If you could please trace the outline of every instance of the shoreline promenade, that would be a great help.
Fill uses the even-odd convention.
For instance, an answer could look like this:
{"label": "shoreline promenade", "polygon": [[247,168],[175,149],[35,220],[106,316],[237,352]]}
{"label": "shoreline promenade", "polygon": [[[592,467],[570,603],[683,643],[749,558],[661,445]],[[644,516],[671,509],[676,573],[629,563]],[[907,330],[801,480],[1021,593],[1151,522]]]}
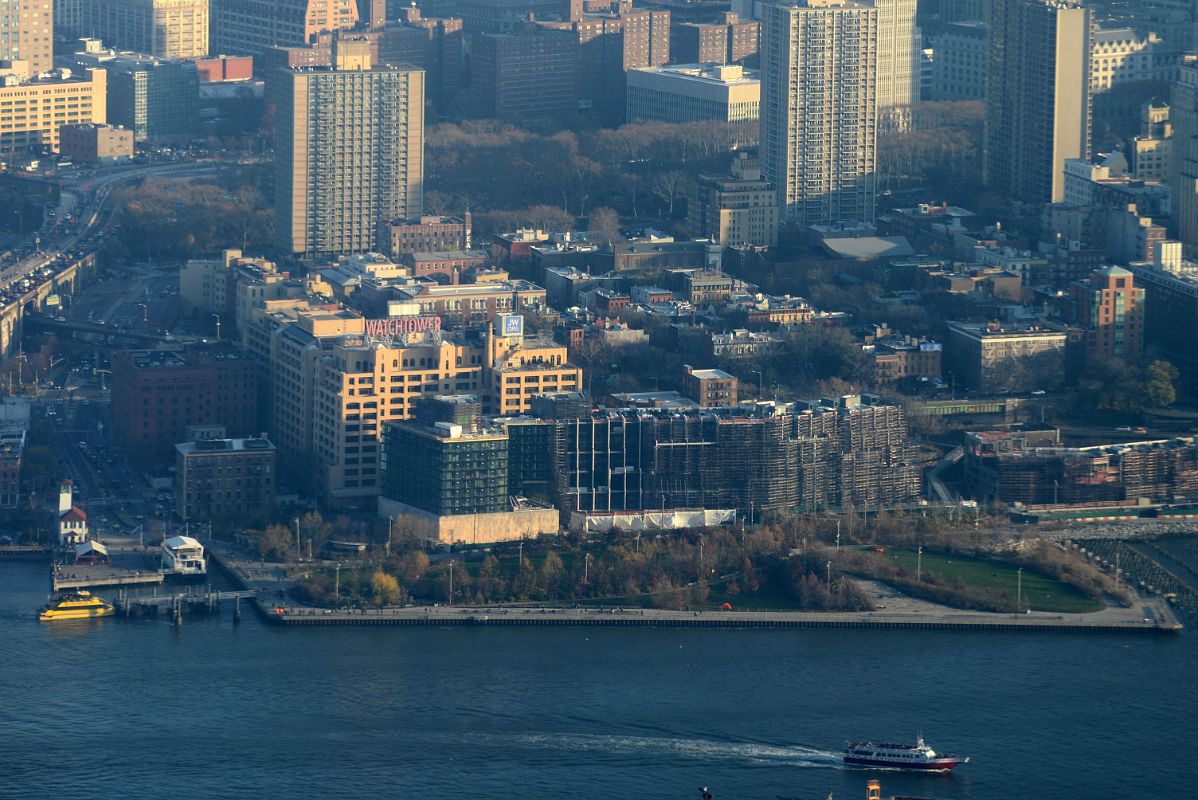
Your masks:
{"label": "shoreline promenade", "polygon": [[276,570],[233,559],[230,554],[209,549],[214,560],[240,588],[257,591],[254,606],[267,623],[286,626],[371,625],[410,626],[542,626],[740,628],[810,628],[1002,630],[1086,632],[1178,633],[1183,627],[1167,604],[1158,598],[1142,598],[1131,608],[1108,607],[1085,615],[1039,612],[1008,614],[959,610],[900,595],[882,584],[861,581],[870,594],[885,600],[886,607],[868,612],[670,610],[611,605],[566,607],[539,604],[473,605],[425,605],[373,609],[329,609],[298,606],[278,593],[289,584]]}

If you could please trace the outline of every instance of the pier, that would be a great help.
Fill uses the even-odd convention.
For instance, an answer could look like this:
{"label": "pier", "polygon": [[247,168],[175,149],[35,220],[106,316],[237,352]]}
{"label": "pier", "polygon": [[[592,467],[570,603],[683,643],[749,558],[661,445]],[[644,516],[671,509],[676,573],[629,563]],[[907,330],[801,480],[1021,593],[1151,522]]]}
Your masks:
{"label": "pier", "polygon": [[210,546],[211,561],[252,598],[255,609],[268,624],[290,626],[520,626],[724,628],[772,628],[813,629],[817,628],[1067,632],[1178,633],[1183,627],[1169,605],[1161,598],[1141,598],[1131,608],[1109,607],[1092,613],[1070,614],[1034,611],[1020,614],[964,611],[904,596],[885,586],[871,581],[860,581],[870,593],[886,601],[884,609],[862,612],[674,610],[623,606],[556,606],[525,603],[490,606],[457,606],[435,605],[358,609],[328,609],[299,606],[283,597],[289,581],[279,574],[279,564],[267,569]]}
{"label": "pier", "polygon": [[57,592],[65,590],[152,585],[163,584],[164,574],[158,570],[133,570],[107,565],[66,565],[55,571],[51,577],[52,589]]}
{"label": "pier", "polygon": [[1149,617],[1141,606],[1134,609],[1109,609],[1091,614],[1001,614],[940,609],[935,612],[795,612],[679,611],[622,607],[568,608],[511,606],[503,607],[467,607],[421,606],[346,611],[275,605],[268,599],[258,600],[268,622],[281,625],[517,626],[724,628],[813,628],[1006,631],[1178,633],[1183,627],[1162,603],[1150,609]]}
{"label": "pier", "polygon": [[127,596],[123,590],[114,603],[119,614],[126,617],[156,616],[163,614],[171,618],[174,622],[179,623],[185,613],[218,614],[222,603],[232,602],[235,622],[240,619],[242,600],[250,600],[255,596],[255,592],[246,590],[234,591],[216,591],[206,589],[202,591],[194,591],[171,594],[159,594],[140,596]]}

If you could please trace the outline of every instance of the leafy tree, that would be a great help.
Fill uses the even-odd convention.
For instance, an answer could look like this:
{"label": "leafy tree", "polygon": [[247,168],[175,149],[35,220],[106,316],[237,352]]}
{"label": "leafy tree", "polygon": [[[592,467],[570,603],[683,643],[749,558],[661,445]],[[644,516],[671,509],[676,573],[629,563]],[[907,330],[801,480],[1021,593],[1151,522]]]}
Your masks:
{"label": "leafy tree", "polygon": [[277,561],[284,561],[294,556],[294,540],[292,531],[284,525],[274,524],[269,526],[258,536],[258,551],[261,558]]}
{"label": "leafy tree", "polygon": [[1168,407],[1173,405],[1176,401],[1177,396],[1174,384],[1180,374],[1178,369],[1168,361],[1158,360],[1150,363],[1146,369],[1145,391],[1153,406],[1160,407]]}
{"label": "leafy tree", "polygon": [[371,580],[371,597],[376,606],[381,607],[398,603],[400,596],[400,588],[397,580],[383,571],[379,570],[373,573]]}

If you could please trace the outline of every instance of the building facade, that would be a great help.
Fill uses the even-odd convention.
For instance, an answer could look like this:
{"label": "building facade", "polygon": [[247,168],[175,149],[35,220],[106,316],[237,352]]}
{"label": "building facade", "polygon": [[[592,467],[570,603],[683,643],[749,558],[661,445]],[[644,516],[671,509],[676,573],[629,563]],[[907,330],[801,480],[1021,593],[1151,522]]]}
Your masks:
{"label": "building facade", "polygon": [[31,77],[53,69],[53,4],[48,0],[0,0],[0,61],[25,61],[24,77]]}
{"label": "building facade", "polygon": [[1094,273],[1088,281],[1075,283],[1071,288],[1073,321],[1085,329],[1085,356],[1087,363],[1104,363],[1116,359],[1129,364],[1138,363],[1142,358],[1144,335],[1145,289],[1136,286],[1134,275],[1128,270],[1118,267],[1107,267]]}
{"label": "building facade", "polygon": [[880,110],[908,107],[919,100],[920,66],[922,38],[916,23],[917,0],[874,0],[878,10],[877,33],[878,38],[877,55],[877,105]]}
{"label": "building facade", "polygon": [[626,122],[658,121],[672,123],[714,121],[726,124],[736,145],[740,147],[755,147],[759,138],[760,83],[755,72],[745,70],[740,65],[690,64],[633,69],[626,74],[627,88]]}
{"label": "building facade", "polygon": [[876,182],[878,9],[873,4],[851,0],[806,0],[798,5],[766,5],[762,10],[761,79],[762,83],[761,158],[765,177],[777,191],[782,223],[821,225],[874,219]]}
{"label": "building facade", "polygon": [[1075,0],[992,0],[989,24],[989,51],[984,153],[984,181],[995,190],[1030,203],[1063,202],[1065,160],[1090,157],[1091,113],[1089,62],[1091,35],[1091,10]]}
{"label": "building facade", "polygon": [[949,322],[946,346],[947,355],[943,369],[954,387],[966,387],[979,392],[1029,391],[1050,390],[1059,386],[1064,379],[1064,361],[1067,336],[1065,331],[1045,328],[1040,326],[1004,327],[996,323],[982,324]]}
{"label": "building facade", "polygon": [[70,59],[81,68],[102,68],[108,72],[107,101],[107,121],[124,127],[133,132],[134,142],[152,142],[160,144],[188,141],[197,134],[199,118],[199,76],[194,60],[165,59],[134,52],[122,52],[101,49],[97,40],[89,40],[84,51],[73,54]]}
{"label": "building facade", "polygon": [[162,58],[191,58],[207,56],[209,51],[209,0],[82,0],[81,16],[85,36],[103,39],[109,46]]}
{"label": "building facade", "polygon": [[737,14],[725,11],[721,22],[673,22],[670,32],[670,58],[674,63],[683,64],[713,63],[718,64],[744,63],[755,59],[758,53],[760,22],[752,19],[741,20]]}
{"label": "building facade", "polygon": [[988,55],[986,22],[980,20],[953,23],[946,25],[934,41],[934,58],[931,65],[930,101],[980,101],[986,98],[986,78],[989,61]]}
{"label": "building facade", "polygon": [[1090,90],[1092,94],[1101,94],[1121,85],[1150,82],[1169,82],[1175,78],[1179,59],[1178,51],[1166,46],[1158,34],[1150,33],[1143,35],[1130,28],[1110,29],[1099,28],[1093,33],[1090,55]]}
{"label": "building facade", "polygon": [[472,243],[472,221],[470,212],[466,212],[463,218],[436,216],[424,216],[408,219],[383,220],[385,231],[382,239],[390,244],[386,254],[394,259],[404,254],[420,252],[436,252],[456,250],[469,250]]}
{"label": "building facade", "polygon": [[1173,127],[1170,118],[1170,108],[1168,104],[1157,100],[1150,100],[1142,106],[1141,133],[1132,139],[1130,150],[1132,175],[1138,180],[1158,180],[1169,181],[1172,176]]}
{"label": "building facade", "polygon": [[89,69],[78,73],[68,70],[56,70],[44,76],[22,81],[14,75],[6,77],[0,69],[0,156],[34,152],[44,147],[58,153],[62,125],[106,123],[107,73],[102,69]]}
{"label": "building facade", "polygon": [[541,117],[571,117],[579,110],[579,85],[578,38],[572,31],[534,28],[511,33],[484,33],[472,37],[471,64],[471,110],[476,116],[509,121]]}
{"label": "building facade", "polygon": [[134,132],[121,126],[87,123],[76,123],[60,127],[60,153],[81,164],[107,164],[131,159],[134,153]]}
{"label": "building facade", "polygon": [[359,11],[356,0],[211,0],[212,12],[212,52],[219,53],[257,55],[270,46],[295,46],[307,44],[318,32],[353,28],[359,22]]}
{"label": "building facade", "polygon": [[1170,116],[1173,127],[1173,141],[1170,183],[1173,193],[1172,208],[1178,239],[1184,244],[1186,255],[1192,258],[1198,254],[1198,57],[1188,57],[1178,70],[1178,78],[1171,91]]}
{"label": "building facade", "polygon": [[371,334],[357,342],[350,340],[333,344],[331,351],[316,363],[312,444],[323,497],[336,503],[377,496],[379,484],[378,445],[384,423],[412,418],[418,401],[444,394],[474,394],[482,397],[485,412],[503,416],[528,413],[534,395],[581,389],[581,370],[568,362],[565,346],[523,339],[522,326],[510,323],[520,317],[510,316],[483,330],[441,335],[432,327],[424,334]]}
{"label": "building facade", "polygon": [[257,434],[258,420],[258,364],[235,350],[215,349],[204,351],[154,350],[118,351],[112,357],[112,395],[114,427],[118,441],[138,460],[161,461],[173,456],[176,443],[185,441],[188,425],[219,424],[233,437]]}
{"label": "building facade", "polygon": [[240,524],[268,519],[274,504],[276,481],[276,449],[268,440],[262,438],[210,439],[176,444],[176,472],[175,476],[176,512],[183,521],[210,521],[214,518],[230,519]]}
{"label": "building facade", "polygon": [[423,72],[405,68],[371,65],[369,51],[361,42],[335,44],[334,65],[328,68],[294,69],[281,73],[277,101],[276,186],[276,235],[278,248],[285,253],[310,255],[365,252],[376,248],[380,221],[420,215],[423,201],[423,141],[424,131]]}
{"label": "building facade", "polygon": [[692,196],[688,205],[688,218],[692,235],[698,238],[708,238],[722,245],[740,245],[771,246],[777,244],[779,211],[775,192],[770,184],[761,178],[761,168],[755,156],[742,151],[733,160],[729,176],[700,175],[695,182]]}

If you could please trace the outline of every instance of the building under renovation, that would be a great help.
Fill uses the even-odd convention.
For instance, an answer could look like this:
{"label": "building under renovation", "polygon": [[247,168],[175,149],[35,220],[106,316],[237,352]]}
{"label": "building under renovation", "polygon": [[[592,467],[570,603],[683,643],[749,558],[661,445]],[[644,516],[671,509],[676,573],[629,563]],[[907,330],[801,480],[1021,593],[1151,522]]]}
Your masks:
{"label": "building under renovation", "polygon": [[989,431],[968,434],[965,461],[965,486],[979,502],[989,505],[1020,503],[1028,506],[1133,504],[1141,501],[1166,502],[1198,496],[1198,445],[1192,437],[1136,443],[1105,445],[1081,448],[1066,448],[1031,437],[1025,432]]}
{"label": "building under renovation", "polygon": [[565,513],[603,514],[676,509],[721,509],[749,513],[796,508],[877,508],[901,506],[917,499],[921,486],[921,469],[914,461],[902,410],[871,398],[848,397],[800,405],[765,403],[750,407],[676,411],[629,409],[596,411],[570,418],[513,421],[508,427],[510,453],[520,453],[518,468],[509,467],[509,489],[514,494],[542,495]]}

